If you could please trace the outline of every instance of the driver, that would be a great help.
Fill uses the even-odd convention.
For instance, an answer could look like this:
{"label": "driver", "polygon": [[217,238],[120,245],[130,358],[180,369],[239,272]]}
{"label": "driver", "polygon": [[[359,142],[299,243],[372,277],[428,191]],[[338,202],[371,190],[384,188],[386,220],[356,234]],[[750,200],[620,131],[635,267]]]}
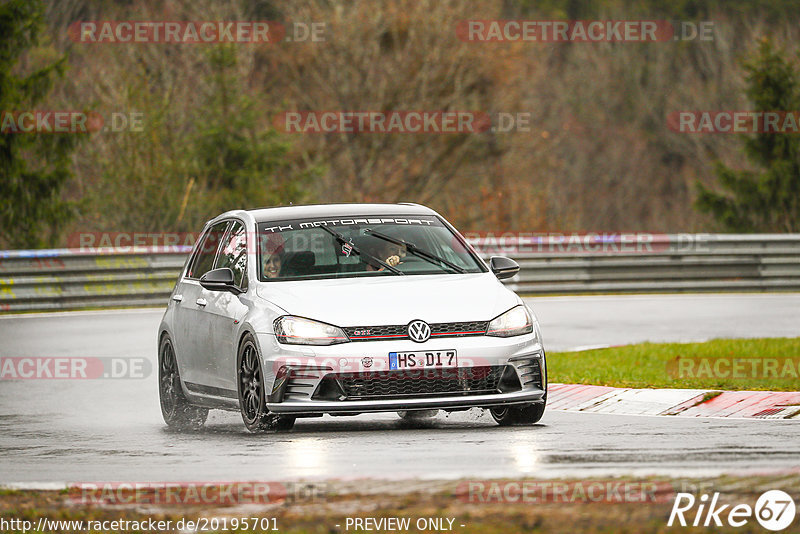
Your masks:
{"label": "driver", "polygon": [[[371,250],[370,249],[370,254],[383,261],[390,266],[395,267],[401,263],[406,254],[403,246],[386,241],[383,241]],[[367,270],[374,271],[384,271],[386,267],[369,264],[367,266]]]}

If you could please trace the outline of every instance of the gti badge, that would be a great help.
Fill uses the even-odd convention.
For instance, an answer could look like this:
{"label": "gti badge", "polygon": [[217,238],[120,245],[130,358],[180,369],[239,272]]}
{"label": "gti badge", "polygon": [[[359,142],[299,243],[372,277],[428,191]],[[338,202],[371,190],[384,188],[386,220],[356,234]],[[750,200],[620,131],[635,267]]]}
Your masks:
{"label": "gti badge", "polygon": [[420,343],[427,341],[431,335],[431,328],[427,323],[421,320],[415,320],[410,322],[407,328],[408,335],[411,340]]}
{"label": "gti badge", "polygon": [[370,357],[363,357],[361,361],[362,365],[366,368],[370,368],[371,367],[373,363],[373,359]]}

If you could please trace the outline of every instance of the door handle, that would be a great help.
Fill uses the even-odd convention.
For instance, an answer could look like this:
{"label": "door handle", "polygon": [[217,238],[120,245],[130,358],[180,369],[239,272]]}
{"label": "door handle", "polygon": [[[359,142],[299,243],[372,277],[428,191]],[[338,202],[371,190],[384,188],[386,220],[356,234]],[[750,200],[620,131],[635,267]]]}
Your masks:
{"label": "door handle", "polygon": [[199,306],[204,307],[208,304],[207,303],[206,299],[202,298],[198,298],[195,303]]}
{"label": "door handle", "polygon": [[177,302],[181,302],[183,299],[182,295],[174,295],[173,297],[172,295],[172,300]]}

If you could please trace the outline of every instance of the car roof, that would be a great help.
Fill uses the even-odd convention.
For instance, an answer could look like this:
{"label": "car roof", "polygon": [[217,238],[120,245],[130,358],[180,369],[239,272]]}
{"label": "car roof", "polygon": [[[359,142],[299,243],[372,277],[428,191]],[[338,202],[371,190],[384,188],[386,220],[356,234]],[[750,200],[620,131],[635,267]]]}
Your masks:
{"label": "car roof", "polygon": [[228,216],[241,214],[243,211],[253,218],[256,223],[268,222],[310,217],[345,217],[392,215],[437,215],[434,210],[421,205],[409,203],[387,204],[344,203],[340,204],[327,204],[299,205],[232,211],[218,216],[214,220]]}

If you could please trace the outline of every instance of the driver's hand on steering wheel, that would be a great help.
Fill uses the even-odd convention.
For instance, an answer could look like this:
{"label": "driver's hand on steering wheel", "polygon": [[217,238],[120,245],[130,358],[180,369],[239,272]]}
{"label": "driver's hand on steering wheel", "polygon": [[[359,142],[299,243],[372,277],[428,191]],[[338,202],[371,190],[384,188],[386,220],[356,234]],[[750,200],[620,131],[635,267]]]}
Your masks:
{"label": "driver's hand on steering wheel", "polygon": [[397,255],[393,255],[384,260],[386,261],[384,262],[393,267],[397,266],[400,262],[400,257]]}

